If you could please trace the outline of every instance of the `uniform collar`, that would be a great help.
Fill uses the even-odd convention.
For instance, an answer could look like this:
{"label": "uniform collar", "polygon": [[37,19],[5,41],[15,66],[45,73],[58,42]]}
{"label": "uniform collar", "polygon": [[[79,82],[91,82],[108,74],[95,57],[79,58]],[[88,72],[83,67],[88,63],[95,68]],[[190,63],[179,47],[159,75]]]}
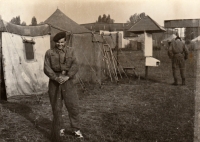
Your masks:
{"label": "uniform collar", "polygon": [[55,45],[54,49],[57,53],[62,52],[66,53],[67,49],[66,45],[64,48],[60,49],[58,49]]}

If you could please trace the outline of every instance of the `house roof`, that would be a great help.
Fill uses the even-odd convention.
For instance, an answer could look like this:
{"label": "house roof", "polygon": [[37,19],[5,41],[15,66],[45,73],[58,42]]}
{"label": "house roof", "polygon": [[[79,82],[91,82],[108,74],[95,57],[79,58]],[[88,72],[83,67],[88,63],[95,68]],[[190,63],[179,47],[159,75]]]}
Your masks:
{"label": "house roof", "polygon": [[156,22],[147,15],[148,16],[145,16],[140,20],[133,25],[128,31],[135,33],[143,33],[144,31],[150,33],[154,33],[163,32],[167,31]]}
{"label": "house roof", "polygon": [[60,29],[61,29],[72,32],[73,33],[87,33],[92,32],[87,29],[81,26],[74,21],[68,17],[61,11],[58,8],[49,18],[44,21],[44,23],[51,25]]}
{"label": "house roof", "polygon": [[[132,32],[130,33],[140,34],[144,32],[145,31],[149,33],[156,33],[163,32],[167,31],[156,22],[147,15],[148,16],[145,16],[141,19],[135,23],[114,23],[110,24],[104,23],[95,23],[81,24],[81,26],[83,26],[89,30],[99,32],[100,30],[111,31],[126,31],[128,33]],[[130,35],[129,33],[128,35]]]}

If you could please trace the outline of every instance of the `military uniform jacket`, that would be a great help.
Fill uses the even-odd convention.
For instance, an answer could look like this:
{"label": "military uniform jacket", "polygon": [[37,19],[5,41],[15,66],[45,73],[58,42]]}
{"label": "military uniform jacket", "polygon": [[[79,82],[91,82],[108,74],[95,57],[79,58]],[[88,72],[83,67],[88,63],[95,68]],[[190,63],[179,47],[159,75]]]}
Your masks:
{"label": "military uniform jacket", "polygon": [[73,79],[75,74],[78,72],[78,66],[76,58],[74,54],[73,48],[71,47],[66,47],[60,50],[55,47],[55,48],[47,50],[45,55],[44,66],[44,72],[51,80],[55,80],[55,79],[57,76],[57,74],[63,72],[61,71],[65,71],[68,73],[65,75],[69,76],[70,79]]}
{"label": "military uniform jacket", "polygon": [[188,57],[188,50],[184,43],[181,41],[177,40],[173,40],[171,44],[170,45],[169,49],[168,54],[171,59],[178,57],[178,58],[181,57],[185,58],[186,60]]}

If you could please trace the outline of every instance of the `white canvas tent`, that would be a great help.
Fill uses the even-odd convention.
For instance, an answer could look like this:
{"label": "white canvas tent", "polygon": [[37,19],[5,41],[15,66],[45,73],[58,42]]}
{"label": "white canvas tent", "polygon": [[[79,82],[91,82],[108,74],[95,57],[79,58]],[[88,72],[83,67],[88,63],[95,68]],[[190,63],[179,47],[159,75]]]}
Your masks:
{"label": "white canvas tent", "polygon": [[1,20],[0,23],[0,45],[2,48],[1,53],[2,61],[3,73],[1,73],[1,80],[5,80],[6,93],[8,98],[13,96],[26,95],[34,95],[41,94],[47,92],[48,78],[43,72],[44,57],[46,50],[50,49],[50,29],[48,25],[32,26],[22,26],[11,24]]}

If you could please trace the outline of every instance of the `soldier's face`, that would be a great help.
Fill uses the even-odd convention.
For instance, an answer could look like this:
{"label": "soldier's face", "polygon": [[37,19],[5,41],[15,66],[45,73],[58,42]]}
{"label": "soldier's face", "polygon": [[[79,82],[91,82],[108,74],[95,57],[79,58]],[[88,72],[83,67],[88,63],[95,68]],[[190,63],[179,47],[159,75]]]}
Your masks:
{"label": "soldier's face", "polygon": [[66,43],[65,38],[60,39],[57,43],[56,41],[56,44],[57,48],[59,49],[63,49],[64,48]]}

